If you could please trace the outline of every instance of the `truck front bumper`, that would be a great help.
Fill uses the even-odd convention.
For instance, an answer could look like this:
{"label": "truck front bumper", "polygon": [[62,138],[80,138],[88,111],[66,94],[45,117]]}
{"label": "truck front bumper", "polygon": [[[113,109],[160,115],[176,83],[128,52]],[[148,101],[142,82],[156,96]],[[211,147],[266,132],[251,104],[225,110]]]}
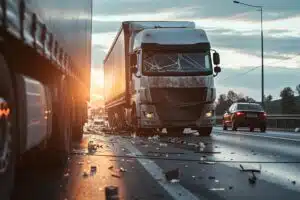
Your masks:
{"label": "truck front bumper", "polygon": [[145,105],[141,105],[140,122],[140,128],[169,128],[167,127],[189,128],[211,127],[215,124],[216,120],[215,115],[214,108],[213,104],[201,104],[200,106],[186,107],[172,107],[168,105],[159,105],[161,106],[143,104]]}

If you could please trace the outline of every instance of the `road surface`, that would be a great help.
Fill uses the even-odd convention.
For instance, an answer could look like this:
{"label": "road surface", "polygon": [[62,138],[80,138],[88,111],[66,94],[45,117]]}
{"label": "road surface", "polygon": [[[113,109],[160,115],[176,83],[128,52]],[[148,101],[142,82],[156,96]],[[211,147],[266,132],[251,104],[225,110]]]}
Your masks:
{"label": "road surface", "polygon": [[[110,186],[117,186],[119,190],[119,199],[139,200],[168,199],[198,199],[202,200],[209,199],[219,200],[228,199],[232,200],[249,199],[267,199],[280,200],[285,198],[298,200],[300,193],[300,133],[270,132],[265,133],[241,131],[233,132],[215,128],[211,137],[199,137],[192,133],[179,138],[171,138],[164,135],[157,137],[138,137],[131,133],[110,135],[106,134],[86,134],[81,144],[74,144],[74,149],[67,166],[62,169],[53,169],[36,165],[19,169],[17,173],[17,183],[14,193],[13,200],[35,199],[54,200],[98,200],[105,199],[105,187]],[[166,179],[165,172],[174,171],[168,174],[174,184]],[[247,172],[241,171],[241,167],[247,170],[255,170],[261,172]],[[94,145],[96,150],[89,151],[88,146],[90,141],[90,147]],[[96,171],[91,172],[92,166],[96,166]]]}

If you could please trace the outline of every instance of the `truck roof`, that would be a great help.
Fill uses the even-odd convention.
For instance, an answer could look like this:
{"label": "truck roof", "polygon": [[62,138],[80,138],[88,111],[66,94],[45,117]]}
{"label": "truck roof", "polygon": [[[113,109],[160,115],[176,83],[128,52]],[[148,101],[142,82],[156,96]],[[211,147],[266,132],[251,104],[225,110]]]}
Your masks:
{"label": "truck roof", "polygon": [[104,59],[103,58],[103,63],[105,63],[111,52],[114,46],[124,27],[128,27],[129,28],[131,32],[140,31],[144,29],[157,28],[195,28],[195,23],[191,21],[123,21],[120,28],[113,41]]}
{"label": "truck roof", "polygon": [[135,38],[133,49],[140,47],[142,43],[153,43],[165,45],[183,45],[202,43],[209,43],[207,36],[204,30],[200,29],[186,28],[187,29],[177,28],[164,28],[160,29],[146,29],[138,33]]}
{"label": "truck roof", "polygon": [[195,28],[195,23],[190,21],[125,21],[121,24],[128,24],[130,27],[131,31],[135,31],[152,28]]}

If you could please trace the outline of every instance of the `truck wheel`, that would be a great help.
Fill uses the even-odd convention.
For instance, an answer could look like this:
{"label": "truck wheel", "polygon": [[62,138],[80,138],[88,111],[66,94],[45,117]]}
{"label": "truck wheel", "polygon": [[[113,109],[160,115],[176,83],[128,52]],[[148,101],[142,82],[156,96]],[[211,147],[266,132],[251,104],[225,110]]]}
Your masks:
{"label": "truck wheel", "polygon": [[212,127],[202,127],[197,129],[199,133],[199,136],[210,136],[212,132]]}
{"label": "truck wheel", "polygon": [[83,131],[81,126],[73,126],[72,134],[72,138],[74,142],[80,142],[82,140],[83,136]]}
{"label": "truck wheel", "polygon": [[17,140],[16,117],[15,112],[16,114],[14,99],[12,82],[10,78],[10,74],[3,56],[0,55],[0,114],[0,175],[0,198],[4,200],[9,200],[13,188],[14,182],[15,167],[17,152]]}
{"label": "truck wheel", "polygon": [[54,104],[53,109],[54,107],[53,119],[52,132],[50,140],[48,141],[47,148],[48,159],[52,165],[59,167],[63,166],[66,164],[68,156],[69,155],[72,143],[71,113],[70,111],[68,99],[67,92],[66,93],[67,88],[64,81],[62,85],[61,96],[61,101]]}

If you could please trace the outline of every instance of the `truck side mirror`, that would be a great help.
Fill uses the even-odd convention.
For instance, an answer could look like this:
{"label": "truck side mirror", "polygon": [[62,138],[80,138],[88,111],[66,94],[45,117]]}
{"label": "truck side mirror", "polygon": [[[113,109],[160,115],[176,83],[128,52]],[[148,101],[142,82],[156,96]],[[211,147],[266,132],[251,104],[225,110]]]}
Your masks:
{"label": "truck side mirror", "polygon": [[137,55],[135,53],[131,53],[133,54],[130,54],[130,66],[134,66],[137,65]]}
{"label": "truck side mirror", "polygon": [[213,61],[214,65],[219,65],[220,63],[220,58],[219,53],[215,52],[213,54]]}

